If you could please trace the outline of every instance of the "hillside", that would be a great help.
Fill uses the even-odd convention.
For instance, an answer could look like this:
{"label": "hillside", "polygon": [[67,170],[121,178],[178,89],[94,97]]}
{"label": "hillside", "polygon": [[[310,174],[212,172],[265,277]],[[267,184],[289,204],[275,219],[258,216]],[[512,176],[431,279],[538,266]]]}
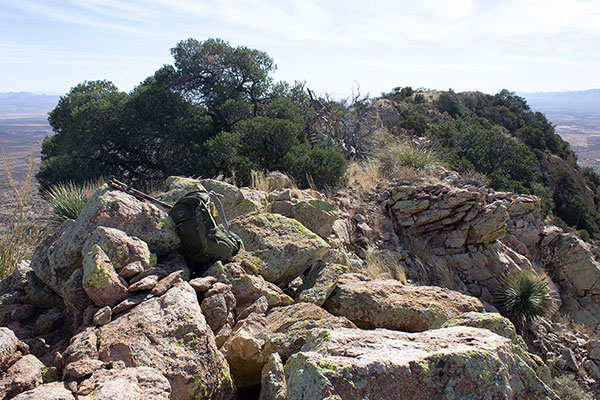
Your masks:
{"label": "hillside", "polygon": [[[127,185],[102,184],[81,199],[75,186],[47,217],[62,217],[36,244],[30,261],[10,254],[2,259],[0,289],[0,398],[119,399],[287,400],[422,399],[591,399],[600,395],[600,212],[600,175],[578,165],[576,156],[543,113],[534,111],[523,98],[505,89],[496,94],[396,88],[378,97],[335,101],[298,83],[273,82],[274,61],[263,52],[215,39],[204,41],[186,39],[173,48],[174,65],[165,65],[127,94],[108,81],[86,81],[72,88],[48,115],[54,134],[43,139],[38,178],[43,189],[70,180],[80,185],[102,176],[115,175]],[[210,207],[193,210],[194,218],[170,218],[167,208],[190,191],[213,192],[223,208],[217,216]],[[223,236],[235,234],[245,245],[232,257],[211,253]],[[151,192],[162,204],[136,195],[131,186]],[[192,240],[193,256],[184,251],[193,234],[207,240]],[[205,228],[219,221],[221,230]]]}

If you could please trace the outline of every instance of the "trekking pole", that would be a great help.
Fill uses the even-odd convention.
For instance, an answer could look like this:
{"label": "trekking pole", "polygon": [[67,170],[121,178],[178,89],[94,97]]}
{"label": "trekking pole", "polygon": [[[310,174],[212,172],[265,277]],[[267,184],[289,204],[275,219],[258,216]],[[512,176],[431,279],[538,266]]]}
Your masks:
{"label": "trekking pole", "polygon": [[146,200],[153,202],[167,209],[167,210],[172,208],[172,205],[161,201],[145,193],[135,189],[131,187],[131,186],[117,180],[114,176],[110,176],[108,182],[110,186],[116,189],[120,190],[133,196],[139,199]]}
{"label": "trekking pole", "polygon": [[227,231],[229,233],[230,233],[230,229],[227,221],[223,207],[219,197],[223,197],[223,195],[215,192],[211,190],[209,193],[209,196],[215,205],[216,210],[223,225]]}

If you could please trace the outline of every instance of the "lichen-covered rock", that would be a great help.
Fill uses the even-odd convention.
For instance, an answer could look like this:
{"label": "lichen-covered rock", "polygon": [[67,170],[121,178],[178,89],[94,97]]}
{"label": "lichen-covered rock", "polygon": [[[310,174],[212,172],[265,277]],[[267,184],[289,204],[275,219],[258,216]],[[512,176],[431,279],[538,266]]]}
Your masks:
{"label": "lichen-covered rock", "polygon": [[213,191],[221,195],[221,201],[227,218],[230,219],[264,209],[266,201],[266,193],[257,190],[246,188],[238,188],[235,186],[221,181],[210,179],[203,179],[199,182],[209,191]]}
{"label": "lichen-covered rock", "polygon": [[83,400],[109,399],[130,400],[136,400],[140,399],[149,400],[162,400],[171,398],[171,387],[169,381],[157,369],[146,367],[136,367],[132,368],[105,370],[98,370],[91,377],[80,384],[77,389],[78,399]]}
{"label": "lichen-covered rock", "polygon": [[20,393],[34,388],[42,383],[42,379],[44,364],[31,354],[29,354],[22,357],[6,370],[2,372],[0,380],[0,398],[5,399],[9,399]]}
{"label": "lichen-covered rock", "polygon": [[286,201],[278,200],[272,203],[271,207],[271,211],[297,220],[310,230],[323,238],[327,238],[332,234],[334,222],[339,218],[340,213],[339,208],[335,205],[325,201],[317,199],[312,199],[304,201]]}
{"label": "lichen-covered rock", "polygon": [[165,192],[156,195],[156,198],[164,202],[174,204],[186,194],[193,191],[199,191],[206,190],[199,180],[187,177],[171,176],[164,181]]}
{"label": "lichen-covered rock", "polygon": [[344,265],[327,263],[321,262],[312,268],[304,280],[304,281],[296,293],[298,302],[307,302],[322,306],[333,291],[335,289],[339,276],[348,271],[348,267]]}
{"label": "lichen-covered rock", "polygon": [[259,298],[263,296],[267,299],[269,307],[283,306],[288,305],[293,303],[293,299],[283,293],[282,289],[275,285],[267,281],[261,276],[247,273],[241,265],[237,263],[229,263],[224,265],[218,261],[210,267],[205,273],[206,277],[213,277],[217,280],[222,283],[230,284],[238,305],[250,304],[254,302]]}
{"label": "lichen-covered rock", "polygon": [[67,281],[62,290],[61,295],[64,301],[67,319],[70,329],[74,332],[82,325],[84,313],[87,307],[93,304],[82,285],[83,281],[83,268],[78,268],[73,272],[71,276]]}
{"label": "lichen-covered rock", "polygon": [[333,314],[346,317],[352,321],[358,326],[365,329],[384,328],[409,332],[417,332],[441,327],[444,322],[465,312],[472,311],[483,311],[483,305],[478,299],[456,292],[436,286],[421,286],[409,285],[393,280],[370,280],[350,274],[346,274],[341,277],[333,293],[325,303],[324,308]]}
{"label": "lichen-covered rock", "polygon": [[220,349],[225,356],[230,366],[235,383],[238,388],[256,385],[260,382],[260,378],[262,367],[267,362],[266,355],[262,352],[267,339],[266,323],[264,316],[252,313],[249,317],[237,323],[229,337]]}
{"label": "lichen-covered rock", "polygon": [[530,354],[509,340],[486,330],[466,327],[453,327],[417,333],[406,333],[381,329],[370,331],[351,329],[323,330],[305,345],[301,352],[294,354],[285,364],[288,400],[313,399],[335,399],[340,400],[361,399],[384,400],[397,398],[406,399],[559,399],[547,385],[550,376],[548,370],[539,358]]}
{"label": "lichen-covered rock", "polygon": [[297,221],[277,214],[259,213],[253,213],[236,218],[231,223],[231,229],[241,237],[247,251],[253,252],[263,263],[258,265],[259,272],[266,280],[278,284],[284,284],[288,283],[320,260],[325,254],[329,247],[324,240],[309,230]]}
{"label": "lichen-covered rock", "polygon": [[75,400],[71,391],[65,388],[64,382],[53,382],[41,385],[33,389],[22,393],[13,398],[13,400]]}
{"label": "lichen-covered rock", "polygon": [[46,284],[57,293],[61,293],[64,285],[74,271],[81,266],[83,259],[82,248],[92,232],[99,226],[118,229],[124,232],[129,236],[138,238],[147,244],[150,251],[160,256],[174,252],[178,249],[180,242],[173,222],[166,213],[149,202],[139,200],[119,190],[113,190],[104,185],[92,197],[76,221],[66,221],[57,232],[46,240],[37,248],[31,263],[31,267],[37,276]]}
{"label": "lichen-covered rock", "polygon": [[510,218],[504,206],[500,200],[493,203],[485,206],[484,206],[478,215],[470,222],[467,240],[467,244],[482,244],[491,243],[499,239],[503,238],[506,232],[506,221]]}
{"label": "lichen-covered rock", "polygon": [[67,366],[71,363],[87,359],[98,360],[98,339],[94,328],[89,327],[83,330],[72,337],[68,346],[62,356],[64,366]]}
{"label": "lichen-covered rock", "polygon": [[514,326],[510,320],[497,313],[467,312],[444,323],[443,327],[461,326],[465,326],[477,328],[487,329],[494,333],[509,339],[515,344],[527,349],[527,347],[523,339],[518,335]]}
{"label": "lichen-covered rock", "polygon": [[283,365],[280,357],[278,353],[274,353],[269,356],[267,364],[263,367],[261,379],[261,391],[259,400],[287,400],[287,385],[285,379],[285,374]]}
{"label": "lichen-covered rock", "polygon": [[268,355],[276,351],[284,361],[293,354],[301,349],[307,339],[313,330],[325,328],[332,329],[345,327],[346,328],[354,328],[355,326],[352,322],[343,317],[336,317],[316,305],[309,303],[298,303],[284,307],[275,308],[267,314],[266,323],[266,328],[269,334],[268,340],[264,352]]}
{"label": "lichen-covered rock", "polygon": [[200,398],[230,399],[234,397],[234,390],[228,366],[222,354],[217,350],[214,337],[202,314],[194,289],[185,281],[168,290],[163,296],[149,299],[130,310],[124,315],[101,327],[98,336],[99,357],[103,361],[123,361],[127,367],[150,366],[159,370],[167,377],[171,385],[173,398],[185,400]]}
{"label": "lichen-covered rock", "polygon": [[125,299],[128,294],[127,288],[124,286],[116,272],[109,258],[98,245],[94,245],[86,255],[83,261],[83,278],[82,285],[89,298],[99,307],[103,307],[107,305],[113,307]]}
{"label": "lichen-covered rock", "polygon": [[98,226],[91,234],[82,247],[82,254],[86,254],[91,250],[94,245],[98,245],[106,254],[109,258],[117,273],[124,267],[131,263],[137,263],[141,264],[143,270],[150,268],[156,264],[156,255],[151,254],[146,243],[136,237],[131,237],[121,230],[102,226]]}

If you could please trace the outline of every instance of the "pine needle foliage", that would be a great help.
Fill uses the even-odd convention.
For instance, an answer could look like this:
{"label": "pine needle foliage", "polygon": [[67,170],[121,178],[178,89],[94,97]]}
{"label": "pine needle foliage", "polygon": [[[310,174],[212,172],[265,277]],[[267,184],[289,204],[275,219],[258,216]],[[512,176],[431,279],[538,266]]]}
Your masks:
{"label": "pine needle foliage", "polygon": [[539,275],[528,269],[504,276],[501,281],[501,286],[497,298],[498,307],[503,314],[507,316],[518,326],[525,327],[536,318],[547,315],[553,311],[555,303],[551,291],[548,278],[543,275]]}
{"label": "pine needle foliage", "polygon": [[57,183],[42,193],[42,197],[46,202],[50,208],[51,214],[49,224],[54,227],[58,227],[64,222],[69,219],[76,219],[85,207],[90,197],[100,185],[101,180],[94,182],[87,182],[81,185],[71,182]]}

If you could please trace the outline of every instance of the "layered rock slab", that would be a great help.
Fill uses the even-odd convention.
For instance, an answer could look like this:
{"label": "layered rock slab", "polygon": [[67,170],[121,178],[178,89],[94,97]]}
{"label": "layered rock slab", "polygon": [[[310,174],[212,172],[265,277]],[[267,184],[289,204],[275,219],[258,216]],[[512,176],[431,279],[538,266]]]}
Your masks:
{"label": "layered rock slab", "polygon": [[334,315],[343,316],[355,323],[359,327],[365,329],[384,328],[409,332],[417,332],[439,328],[448,320],[466,312],[484,310],[482,303],[476,298],[436,286],[423,286],[407,285],[395,280],[372,280],[357,274],[346,274],[341,276],[335,289],[324,305],[325,309]]}
{"label": "layered rock slab", "polygon": [[145,301],[101,328],[98,337],[99,358],[103,361],[123,361],[127,367],[148,366],[160,370],[170,382],[173,398],[182,399],[230,399],[234,397],[234,390],[228,365],[223,356],[217,349],[214,336],[200,310],[195,290],[185,281],[168,290],[163,296]]}
{"label": "layered rock slab", "polygon": [[285,365],[288,400],[325,399],[347,400],[354,399],[386,400],[391,399],[542,399],[559,399],[545,383],[549,378],[549,372],[540,359],[524,351],[521,347],[513,345],[510,340],[483,329],[463,327],[453,327],[412,334],[379,329],[369,332],[356,329],[323,330],[304,346],[302,351],[290,357]]}

